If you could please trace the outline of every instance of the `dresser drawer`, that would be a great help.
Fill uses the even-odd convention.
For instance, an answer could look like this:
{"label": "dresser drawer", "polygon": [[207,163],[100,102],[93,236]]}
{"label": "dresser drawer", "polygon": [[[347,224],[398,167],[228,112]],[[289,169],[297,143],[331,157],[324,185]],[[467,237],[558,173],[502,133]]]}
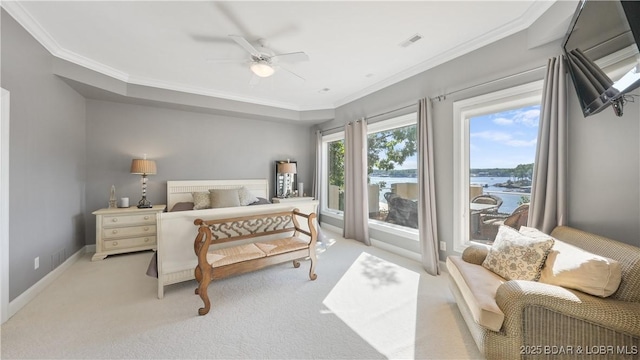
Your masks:
{"label": "dresser drawer", "polygon": [[103,218],[103,226],[106,227],[121,226],[125,226],[135,224],[156,224],[156,215],[148,213],[148,214],[117,215],[105,216]]}
{"label": "dresser drawer", "polygon": [[165,210],[166,205],[155,205],[151,208],[144,208],[140,209],[135,207],[121,208],[107,208],[98,210],[92,213],[96,216],[96,252],[92,257],[92,261],[101,260],[110,255],[153,249],[157,247],[157,215]]}
{"label": "dresser drawer", "polygon": [[156,225],[143,225],[141,226],[120,227],[106,228],[103,229],[103,238],[108,239],[127,237],[140,237],[147,236],[156,235]]}
{"label": "dresser drawer", "polygon": [[113,240],[108,240],[104,241],[103,245],[105,251],[128,248],[145,246],[147,245],[151,246],[156,244],[156,236],[150,236],[146,237],[140,237],[123,239]]}

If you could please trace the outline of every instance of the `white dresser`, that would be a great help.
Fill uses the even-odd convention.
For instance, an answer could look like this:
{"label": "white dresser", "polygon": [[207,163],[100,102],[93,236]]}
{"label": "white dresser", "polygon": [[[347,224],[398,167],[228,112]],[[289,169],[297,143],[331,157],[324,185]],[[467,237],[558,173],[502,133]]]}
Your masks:
{"label": "white dresser", "polygon": [[294,206],[298,203],[302,202],[309,203],[314,203],[313,212],[317,213],[318,211],[318,202],[316,199],[315,201],[313,197],[298,197],[280,198],[274,197],[276,198],[272,198],[272,203],[283,203],[290,204]]}
{"label": "white dresser", "polygon": [[273,203],[290,203],[304,201],[312,201],[315,199],[312,197],[299,197],[279,198],[275,197],[271,199]]}
{"label": "white dresser", "polygon": [[134,206],[127,208],[100,209],[92,213],[96,216],[96,253],[92,256],[92,261],[102,260],[109,255],[153,249],[157,247],[157,236],[156,215],[165,210],[166,205],[154,205],[152,208],[140,209]]}

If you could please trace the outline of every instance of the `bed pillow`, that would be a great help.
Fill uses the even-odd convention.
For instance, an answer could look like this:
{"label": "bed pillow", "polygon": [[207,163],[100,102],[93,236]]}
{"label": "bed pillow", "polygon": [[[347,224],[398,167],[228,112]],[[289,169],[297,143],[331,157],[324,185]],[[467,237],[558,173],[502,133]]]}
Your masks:
{"label": "bed pillow", "polygon": [[268,199],[260,197],[258,197],[256,201],[248,205],[258,205],[271,204],[271,200],[270,202]]}
{"label": "bed pillow", "polygon": [[240,202],[239,193],[238,189],[209,189],[210,196],[211,208],[218,208],[233,207],[240,206]]}
{"label": "bed pillow", "polygon": [[554,241],[552,237],[548,236],[543,238],[539,238],[531,237],[521,233],[514,229],[507,226],[500,226],[494,242],[481,266],[508,280],[522,280],[537,281],[540,276],[541,270]]}
{"label": "bed pillow", "polygon": [[193,210],[194,208],[194,203],[192,202],[179,202],[175,204],[170,211],[170,212],[183,211]]}
{"label": "bed pillow", "polygon": [[[565,242],[555,239],[554,244],[550,251],[541,273],[540,282],[577,290],[600,297],[607,297],[616,292],[621,281],[621,267],[618,261],[597,255]],[[528,227],[521,227],[520,232],[532,236],[543,236],[546,235],[537,229]]]}
{"label": "bed pillow", "polygon": [[239,189],[238,190],[240,205],[242,206],[246,206],[258,201],[258,198],[253,195],[247,188],[243,186]]}
{"label": "bed pillow", "polygon": [[193,202],[194,206],[193,207],[194,210],[206,209],[211,208],[210,195],[211,194],[207,191],[208,192],[192,192]]}

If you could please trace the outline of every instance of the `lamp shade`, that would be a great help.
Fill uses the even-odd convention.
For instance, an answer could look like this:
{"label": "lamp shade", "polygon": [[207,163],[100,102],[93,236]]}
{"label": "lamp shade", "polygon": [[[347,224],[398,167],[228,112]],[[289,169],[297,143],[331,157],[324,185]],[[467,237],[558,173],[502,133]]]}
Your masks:
{"label": "lamp shade", "polygon": [[132,161],[130,173],[134,174],[153,175],[157,173],[156,164],[154,160],[140,159],[133,159]]}
{"label": "lamp shade", "polygon": [[295,163],[280,163],[279,165],[278,163],[277,169],[278,173],[287,173],[296,174],[297,172]]}

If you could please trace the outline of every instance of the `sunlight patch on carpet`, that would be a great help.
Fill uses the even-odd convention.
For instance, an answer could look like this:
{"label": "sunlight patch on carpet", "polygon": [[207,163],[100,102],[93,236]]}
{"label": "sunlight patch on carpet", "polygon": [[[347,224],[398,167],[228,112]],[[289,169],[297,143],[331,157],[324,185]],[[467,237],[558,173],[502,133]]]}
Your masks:
{"label": "sunlight patch on carpet", "polygon": [[328,310],[339,318],[363,339],[382,354],[389,358],[414,358],[418,291],[420,274],[367,253],[363,252],[350,267],[323,301]]}

